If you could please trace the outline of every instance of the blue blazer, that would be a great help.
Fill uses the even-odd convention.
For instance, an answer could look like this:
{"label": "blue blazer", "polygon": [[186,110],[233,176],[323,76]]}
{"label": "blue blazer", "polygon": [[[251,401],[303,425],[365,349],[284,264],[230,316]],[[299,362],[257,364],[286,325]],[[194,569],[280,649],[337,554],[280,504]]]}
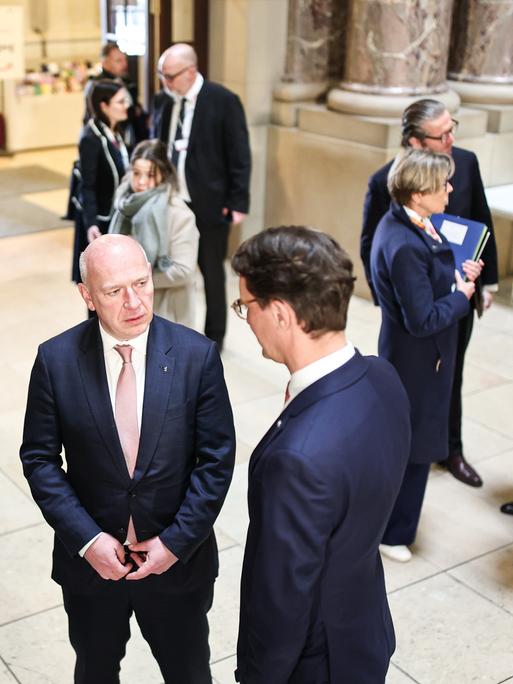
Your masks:
{"label": "blue blazer", "polygon": [[408,458],[410,437],[408,399],[394,369],[382,359],[361,356],[358,352],[348,363],[309,386],[290,403],[254,451],[250,461],[248,502],[250,519],[242,575],[240,620],[236,679],[244,684],[376,684],[383,683],[395,642],[378,547],[398,492]]}
{"label": "blue blazer", "polygon": [[448,439],[449,408],[458,335],[457,321],[469,312],[469,303],[464,294],[455,290],[455,264],[452,251],[444,236],[442,244],[437,242],[411,222],[403,208],[393,202],[391,207],[380,222],[374,237],[371,254],[371,277],[381,309],[382,319],[378,345],[379,355],[389,360],[397,370],[408,394],[411,406],[412,432],[412,462],[425,463],[439,461],[447,457]]}
{"label": "blue blazer", "polygon": [[[450,214],[484,223],[489,227],[491,233],[482,257],[485,264],[481,276],[481,283],[486,284],[498,284],[498,271],[497,252],[493,228],[493,222],[486,198],[476,155],[468,150],[453,147],[452,154],[455,164],[455,173],[451,181],[454,190],[449,195],[449,201],[446,212]],[[387,178],[392,162],[392,160],[370,177],[364,204],[362,229],[360,243],[360,254],[363,262],[368,283],[376,304],[377,300],[371,273],[371,250],[373,238],[379,222],[390,207],[391,198],[387,188]]]}
{"label": "blue blazer", "polygon": [[[212,581],[217,574],[218,564],[213,525],[222,505],[231,479],[234,460],[234,431],[231,411],[220,358],[215,345],[198,333],[155,316],[150,326],[147,349],[145,389],[139,450],[133,480],[129,476],[116,428],[109,394],[101,339],[97,319],[86,321],[41,345],[31,375],[21,455],[24,470],[34,498],[55,533],[52,577],[60,584],[75,591],[92,592],[106,583],[77,552],[100,531],[105,531],[124,543],[129,519],[131,514],[138,539],[143,540],[158,535],[180,560],[161,576],[153,575],[143,580],[170,591],[184,591]],[[64,448],[66,463],[64,469],[62,454]]]}

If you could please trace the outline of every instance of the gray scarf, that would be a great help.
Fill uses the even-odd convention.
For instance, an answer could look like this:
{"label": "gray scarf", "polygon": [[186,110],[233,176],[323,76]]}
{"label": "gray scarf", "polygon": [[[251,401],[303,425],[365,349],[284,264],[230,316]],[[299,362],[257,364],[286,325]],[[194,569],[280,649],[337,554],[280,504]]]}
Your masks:
{"label": "gray scarf", "polygon": [[116,210],[109,226],[109,233],[118,233],[126,235],[132,235],[143,247],[152,266],[160,271],[165,272],[170,266],[172,261],[168,254],[169,237],[168,232],[167,214],[169,210],[169,186],[165,184],[142,192],[132,192],[129,181],[125,181],[120,185],[116,194],[115,205]]}

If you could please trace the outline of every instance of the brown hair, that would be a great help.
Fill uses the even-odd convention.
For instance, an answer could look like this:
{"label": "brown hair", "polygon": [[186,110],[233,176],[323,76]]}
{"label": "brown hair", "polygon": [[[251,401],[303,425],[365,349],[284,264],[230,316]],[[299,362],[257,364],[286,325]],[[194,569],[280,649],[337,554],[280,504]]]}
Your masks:
{"label": "brown hair", "polygon": [[178,185],[176,170],[173,165],[169,160],[167,154],[167,149],[164,143],[158,139],[153,139],[140,142],[133,150],[130,160],[130,167],[139,159],[151,161],[153,171],[158,170],[161,176],[161,183],[168,183],[171,187],[173,193],[177,191]]}
{"label": "brown hair", "polygon": [[354,286],[353,265],[348,255],[332,237],[319,231],[301,226],[282,226],[267,229],[246,240],[238,249],[232,260],[232,267],[237,274],[245,279],[247,287],[263,309],[272,300],[283,300],[290,304],[305,332],[316,338],[329,331],[345,330],[348,305]]}

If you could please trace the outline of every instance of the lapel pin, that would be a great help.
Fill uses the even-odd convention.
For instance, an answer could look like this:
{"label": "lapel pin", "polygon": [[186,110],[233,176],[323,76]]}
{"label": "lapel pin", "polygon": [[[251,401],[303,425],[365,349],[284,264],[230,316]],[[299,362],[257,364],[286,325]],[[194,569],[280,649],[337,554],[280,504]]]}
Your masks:
{"label": "lapel pin", "polygon": [[160,366],[161,370],[165,373],[169,372],[168,371],[168,366]]}

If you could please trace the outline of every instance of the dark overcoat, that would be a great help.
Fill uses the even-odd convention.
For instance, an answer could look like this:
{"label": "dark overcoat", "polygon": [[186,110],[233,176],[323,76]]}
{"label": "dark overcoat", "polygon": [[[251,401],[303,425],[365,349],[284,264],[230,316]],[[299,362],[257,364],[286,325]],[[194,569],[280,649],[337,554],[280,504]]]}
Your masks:
{"label": "dark overcoat", "polygon": [[407,392],[411,406],[412,435],[411,462],[424,463],[440,461],[448,457],[448,419],[458,335],[457,321],[468,314],[470,305],[464,294],[455,290],[455,264],[452,251],[444,236],[442,244],[436,241],[411,222],[403,208],[394,203],[380,222],[374,237],[371,254],[371,276],[381,310],[382,320],[379,338],[379,355],[389,360],[397,370]]}

